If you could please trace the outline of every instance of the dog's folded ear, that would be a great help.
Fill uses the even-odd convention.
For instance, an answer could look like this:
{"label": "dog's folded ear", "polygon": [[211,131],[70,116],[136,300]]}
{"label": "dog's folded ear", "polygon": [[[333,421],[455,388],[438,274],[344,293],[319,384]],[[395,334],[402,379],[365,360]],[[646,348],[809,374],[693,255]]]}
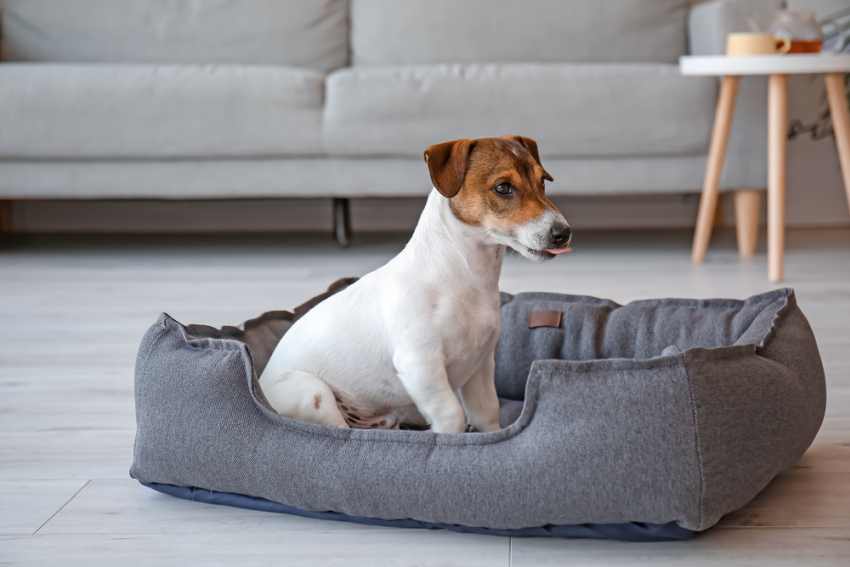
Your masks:
{"label": "dog's folded ear", "polygon": [[445,142],[428,147],[424,153],[424,158],[429,170],[430,177],[435,188],[445,197],[452,198],[460,191],[467,169],[471,152],[476,141],[468,139],[463,139]]}
{"label": "dog's folded ear", "polygon": [[[527,137],[516,135],[506,136],[505,138],[516,142],[525,147],[542,168],[542,164],[539,153],[538,146],[535,140]],[[549,181],[554,181],[554,178],[544,169],[544,173],[543,178]]]}

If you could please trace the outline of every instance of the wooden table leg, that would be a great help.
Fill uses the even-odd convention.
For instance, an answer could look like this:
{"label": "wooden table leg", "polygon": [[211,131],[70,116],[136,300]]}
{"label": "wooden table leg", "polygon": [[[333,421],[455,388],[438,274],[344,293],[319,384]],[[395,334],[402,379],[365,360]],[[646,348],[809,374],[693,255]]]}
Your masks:
{"label": "wooden table leg", "polygon": [[704,259],[709,244],[718,197],[720,177],[722,172],[725,159],[727,143],[734,113],[736,96],[740,79],[736,76],[727,76],[722,78],[716,110],[711,142],[692,248],[692,260],[694,264],[700,264]]}
{"label": "wooden table leg", "polygon": [[786,157],[788,123],[787,112],[787,79],[785,75],[770,75],[769,80],[768,125],[768,268],[770,281],[775,282],[781,281],[784,276],[784,231],[785,209]]}
{"label": "wooden table leg", "polygon": [[758,241],[758,231],[763,189],[741,189],[735,191],[734,196],[737,240],[739,255],[743,258],[751,258],[756,252]]}
{"label": "wooden table leg", "polygon": [[850,210],[850,112],[848,112],[848,101],[845,93],[844,78],[843,74],[828,74],[825,78],[835,138],[843,176],[843,181],[848,200],[848,207]]}

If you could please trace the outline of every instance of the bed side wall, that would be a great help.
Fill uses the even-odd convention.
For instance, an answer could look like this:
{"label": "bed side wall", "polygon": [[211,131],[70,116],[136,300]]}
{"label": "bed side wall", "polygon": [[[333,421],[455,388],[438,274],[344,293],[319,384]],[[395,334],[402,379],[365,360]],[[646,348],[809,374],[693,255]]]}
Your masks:
{"label": "bed side wall", "polygon": [[696,350],[686,354],[687,366],[695,401],[704,483],[702,518],[698,529],[705,529],[713,525],[725,515],[745,505],[778,474],[795,464],[810,445],[821,424],[825,408],[825,384],[822,364],[814,337],[806,320],[792,299],[766,346],[757,353],[750,347],[737,347],[720,351]]}
{"label": "bed side wall", "polygon": [[138,428],[132,476],[143,481],[195,487],[260,497],[304,510],[331,510],[349,515],[510,529],[557,524],[644,522],[659,523],[677,521],[687,529],[696,522],[698,481],[692,411],[683,367],[678,360],[614,363],[598,369],[591,364],[555,361],[539,366],[529,379],[527,414],[505,430],[486,434],[435,434],[431,432],[335,429],[299,423],[276,416],[255,403],[248,389],[247,354],[235,343],[185,342],[175,321],[164,320],[164,330],[153,327],[140,351],[136,390]]}

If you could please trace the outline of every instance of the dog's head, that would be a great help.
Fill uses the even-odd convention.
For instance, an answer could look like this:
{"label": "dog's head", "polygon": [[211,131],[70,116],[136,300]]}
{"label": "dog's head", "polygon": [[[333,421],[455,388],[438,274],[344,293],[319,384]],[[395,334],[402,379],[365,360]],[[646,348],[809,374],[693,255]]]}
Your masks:
{"label": "dog's head", "polygon": [[497,138],[465,139],[446,142],[431,146],[425,151],[424,156],[435,189],[450,200],[450,207],[456,217],[464,223],[482,228],[493,241],[508,246],[529,259],[544,260],[570,251],[571,229],[563,215],[545,193],[544,181],[553,181],[552,176],[541,165],[536,141],[516,135]]}

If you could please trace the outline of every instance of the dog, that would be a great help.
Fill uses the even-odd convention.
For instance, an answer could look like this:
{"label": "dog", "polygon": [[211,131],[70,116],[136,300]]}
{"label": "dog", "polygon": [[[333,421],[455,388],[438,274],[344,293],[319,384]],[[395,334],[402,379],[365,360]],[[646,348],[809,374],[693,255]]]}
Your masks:
{"label": "dog", "polygon": [[555,181],[541,164],[536,142],[528,137],[507,136],[497,138],[463,139],[432,145],[423,153],[433,186],[410,241],[391,261],[323,301],[297,320],[280,341],[260,377],[259,385],[270,406],[279,414],[303,421],[339,427],[396,428],[400,426],[427,427],[438,433],[459,433],[470,428],[485,433],[499,429],[499,405],[494,381],[495,351],[500,331],[500,296],[498,284],[505,248],[511,248],[530,260],[542,261],[570,251],[571,229],[563,215],[544,192],[545,181]]}

